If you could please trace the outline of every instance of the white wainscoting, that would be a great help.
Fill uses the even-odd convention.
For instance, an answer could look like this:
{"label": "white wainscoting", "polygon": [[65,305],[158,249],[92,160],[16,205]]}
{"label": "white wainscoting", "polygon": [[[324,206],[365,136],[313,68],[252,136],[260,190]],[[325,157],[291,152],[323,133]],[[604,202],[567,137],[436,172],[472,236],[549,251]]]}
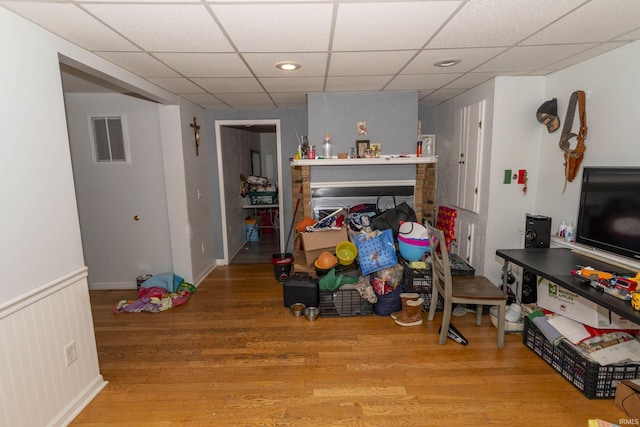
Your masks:
{"label": "white wainscoting", "polygon": [[[57,279],[13,300],[0,304],[0,426],[63,426],[68,424],[95,396],[106,384],[100,374],[89,298],[86,267]],[[75,343],[77,360],[67,366],[64,349],[71,342]]]}

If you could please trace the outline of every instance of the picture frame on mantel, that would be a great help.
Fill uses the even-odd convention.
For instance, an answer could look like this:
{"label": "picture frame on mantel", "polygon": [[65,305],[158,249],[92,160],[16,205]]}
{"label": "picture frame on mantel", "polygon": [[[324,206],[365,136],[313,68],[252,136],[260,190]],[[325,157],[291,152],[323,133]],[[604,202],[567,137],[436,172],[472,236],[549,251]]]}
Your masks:
{"label": "picture frame on mantel", "polygon": [[428,156],[432,156],[436,155],[436,134],[424,134],[419,136],[422,143],[422,157]]}
{"label": "picture frame on mantel", "polygon": [[356,140],[356,149],[357,157],[360,158],[364,158],[365,156],[365,150],[369,149],[370,147],[370,140]]}

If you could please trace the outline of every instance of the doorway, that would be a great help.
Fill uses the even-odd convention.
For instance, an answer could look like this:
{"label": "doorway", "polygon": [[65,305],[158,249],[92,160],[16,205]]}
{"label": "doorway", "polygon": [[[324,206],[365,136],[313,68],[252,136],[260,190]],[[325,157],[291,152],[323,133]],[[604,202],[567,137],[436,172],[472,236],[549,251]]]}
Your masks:
{"label": "doorway", "polygon": [[[261,176],[269,176],[278,186],[277,199],[272,203],[275,216],[272,226],[283,223],[282,166],[281,130],[279,118],[266,120],[223,120],[215,121],[217,160],[220,191],[221,219],[223,252],[223,264],[251,262],[252,263],[270,263],[273,252],[281,252],[284,245],[284,236],[280,229],[273,233],[260,233],[258,228],[258,241],[247,242],[246,234],[245,217],[258,213],[253,209],[249,198],[242,198],[239,193],[240,177],[250,175],[255,155],[252,151],[260,151],[262,159],[261,168]],[[268,138],[248,137],[246,133],[270,135]],[[263,140],[258,145],[245,143],[244,140]],[[246,174],[242,174],[242,164],[246,164]],[[268,148],[264,149],[255,148],[260,146]]]}

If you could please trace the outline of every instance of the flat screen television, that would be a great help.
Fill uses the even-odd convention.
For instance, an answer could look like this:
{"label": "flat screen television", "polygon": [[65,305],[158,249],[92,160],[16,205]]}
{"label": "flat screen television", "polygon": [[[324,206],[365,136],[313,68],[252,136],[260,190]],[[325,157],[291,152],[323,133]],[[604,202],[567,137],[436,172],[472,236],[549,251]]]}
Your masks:
{"label": "flat screen television", "polygon": [[577,225],[575,233],[577,243],[640,261],[640,167],[584,167],[583,173]]}

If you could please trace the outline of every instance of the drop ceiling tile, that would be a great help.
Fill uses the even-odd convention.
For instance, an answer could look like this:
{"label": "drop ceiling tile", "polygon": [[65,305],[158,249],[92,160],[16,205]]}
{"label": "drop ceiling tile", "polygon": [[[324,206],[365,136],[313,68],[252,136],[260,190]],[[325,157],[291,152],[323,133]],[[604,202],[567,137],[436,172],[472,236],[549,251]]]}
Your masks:
{"label": "drop ceiling tile", "polygon": [[416,53],[416,51],[387,51],[385,52],[339,52],[331,54],[329,72],[330,76],[379,75],[388,74],[392,75],[399,72]]}
{"label": "drop ceiling tile", "polygon": [[580,4],[585,0],[565,0],[561,1],[553,0],[484,0],[467,2],[462,8],[430,42],[427,48],[508,46],[520,41],[549,24]]}
{"label": "drop ceiling tile", "polygon": [[[401,74],[414,74],[431,73],[454,72],[458,73],[465,72],[472,70],[507,49],[505,48],[477,48],[475,49],[431,49],[422,51],[402,70]],[[446,59],[462,59],[461,63],[446,68],[438,67],[432,64]]]}
{"label": "drop ceiling tile", "polygon": [[307,103],[307,98],[306,93],[302,92],[271,92],[272,99],[280,106],[285,105],[301,105],[306,107]]}
{"label": "drop ceiling tile", "polygon": [[[636,0],[617,0],[613,3],[609,0],[592,0],[569,15],[559,20],[526,40],[522,44],[530,45],[572,43],[598,42],[613,39],[639,27],[640,23],[640,3]],[[606,19],[592,19],[595,17],[606,17]],[[589,22],[589,25],[584,25],[584,22]]]}
{"label": "drop ceiling tile", "polygon": [[217,110],[231,110],[232,108],[233,107],[226,105],[228,104],[217,105],[213,105],[201,104],[202,107],[206,109]]}
{"label": "drop ceiling tile", "polygon": [[458,1],[421,1],[417,2],[391,2],[339,3],[333,45],[333,49],[338,51],[361,50],[383,50],[416,49],[423,47],[428,40],[451,15],[462,2]]}
{"label": "drop ceiling tile", "polygon": [[421,90],[419,91],[418,92],[418,96],[419,100],[425,97],[434,92],[433,90]]}
{"label": "drop ceiling tile", "polygon": [[27,19],[36,22],[42,27],[77,45],[89,50],[135,51],[139,49],[117,33],[83,11],[73,4],[67,3],[28,2],[20,1],[1,1],[0,5],[4,6]]}
{"label": "drop ceiling tile", "polygon": [[288,77],[286,78],[261,78],[260,81],[268,92],[302,92],[321,91],[324,84],[324,77]]}
{"label": "drop ceiling tile", "polygon": [[260,106],[271,105],[271,108],[275,107],[273,103],[266,93],[263,92],[259,93],[225,93],[220,95],[216,94],[216,97],[226,103],[235,107],[239,106],[243,106],[260,105]]}
{"label": "drop ceiling tile", "polygon": [[385,90],[406,90],[429,89],[437,89],[449,83],[456,78],[463,74],[457,73],[448,73],[446,74],[430,74],[408,75],[397,75],[385,88]]}
{"label": "drop ceiling tile", "polygon": [[327,78],[326,89],[327,92],[332,92],[369,91],[380,91],[389,81],[393,76],[363,76],[333,77],[331,76]]}
{"label": "drop ceiling tile", "polygon": [[[150,3],[148,4],[155,3],[194,3],[194,0],[135,0],[135,3]],[[107,3],[105,2],[114,3],[132,3],[132,0],[61,0],[64,1],[80,1],[84,3]],[[49,0],[52,1],[60,1],[58,0]]]}
{"label": "drop ceiling tile", "polygon": [[327,51],[329,47],[330,32],[333,7],[332,3],[320,4],[222,4],[211,3],[212,10],[240,52],[284,52]]}
{"label": "drop ceiling tile", "polygon": [[471,73],[467,73],[461,76],[455,80],[445,86],[444,88],[449,89],[468,89],[474,87],[487,81],[493,78],[497,75],[501,75],[498,73],[479,73],[473,72]]}
{"label": "drop ceiling tile", "polygon": [[[328,55],[326,52],[318,53],[296,53],[298,52],[286,53],[247,53],[242,55],[257,77],[298,77],[321,76],[325,75]],[[301,68],[292,72],[283,71],[275,67],[275,64],[283,61],[291,61],[300,64]]]}
{"label": "drop ceiling tile", "polygon": [[466,91],[466,89],[441,89],[433,92],[420,101],[436,101],[438,102],[446,100],[450,98],[458,95]]}
{"label": "drop ceiling tile", "polygon": [[595,46],[592,44],[573,44],[571,45],[543,46],[529,46],[515,47],[509,50],[479,67],[474,71],[483,72],[525,72],[538,69],[545,68],[550,64],[563,60]]}
{"label": "drop ceiling tile", "polygon": [[157,53],[153,55],[167,65],[187,77],[251,77],[252,75],[238,55],[234,53]]}
{"label": "drop ceiling tile", "polygon": [[180,77],[180,75],[176,72],[148,54],[141,52],[95,52],[100,56],[113,63],[141,77]]}
{"label": "drop ceiling tile", "polygon": [[226,105],[211,94],[198,94],[180,93],[178,95],[186,99],[199,105],[216,105],[223,106]]}
{"label": "drop ceiling tile", "polygon": [[228,52],[233,50],[226,38],[204,6],[191,4],[84,4],[87,10],[145,50],[156,52],[174,52],[179,51],[202,52]]}
{"label": "drop ceiling tile", "polygon": [[164,88],[169,91],[175,93],[205,93],[205,90],[204,90],[185,78],[148,78],[148,80],[159,86]]}
{"label": "drop ceiling tile", "polygon": [[627,42],[613,42],[601,44],[568,58],[549,65],[550,68],[554,71],[562,69],[590,59],[600,55],[604,53],[618,48],[623,46],[627,44]]}
{"label": "drop ceiling tile", "polygon": [[192,81],[209,92],[218,93],[232,93],[244,91],[255,92],[259,92],[263,90],[258,81],[252,77],[246,78],[191,78]]}
{"label": "drop ceiling tile", "polygon": [[629,32],[620,36],[615,39],[615,41],[634,41],[640,39],[640,27],[639,29]]}

